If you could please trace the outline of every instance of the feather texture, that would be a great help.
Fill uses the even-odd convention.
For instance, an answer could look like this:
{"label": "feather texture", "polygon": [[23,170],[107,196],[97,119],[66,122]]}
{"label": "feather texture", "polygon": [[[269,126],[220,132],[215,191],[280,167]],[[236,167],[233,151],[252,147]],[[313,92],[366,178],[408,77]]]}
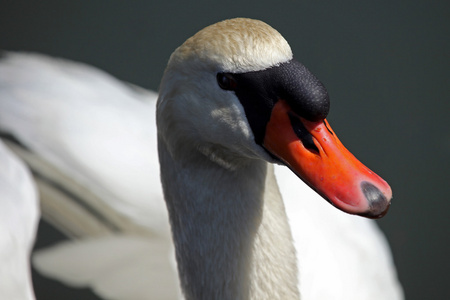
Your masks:
{"label": "feather texture", "polygon": [[28,300],[35,299],[32,286],[29,260],[36,233],[39,214],[37,193],[29,171],[23,163],[0,141],[0,258],[0,299],[7,299]]}
{"label": "feather texture", "polygon": [[130,235],[112,235],[103,237],[89,238],[61,243],[57,245],[34,254],[34,264],[36,268],[49,277],[58,279],[70,286],[79,287],[90,287],[105,299],[131,299],[135,300],[154,299],[168,300],[182,298],[177,287],[178,279],[173,271],[175,264],[173,253],[171,256],[171,246],[168,240],[155,238],[151,239],[143,237]]}

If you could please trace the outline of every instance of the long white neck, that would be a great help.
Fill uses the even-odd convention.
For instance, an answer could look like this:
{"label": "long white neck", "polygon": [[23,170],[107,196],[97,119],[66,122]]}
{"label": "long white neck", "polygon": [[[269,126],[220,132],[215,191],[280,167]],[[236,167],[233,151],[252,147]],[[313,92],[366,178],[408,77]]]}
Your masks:
{"label": "long white neck", "polygon": [[176,255],[182,288],[187,300],[212,299],[299,299],[297,284],[297,267],[291,233],[287,220],[283,203],[273,173],[273,167],[260,160],[248,159],[238,167],[230,169],[210,160],[203,154],[194,150],[174,159],[169,153],[163,141],[159,138],[159,147],[162,182],[176,248]]}

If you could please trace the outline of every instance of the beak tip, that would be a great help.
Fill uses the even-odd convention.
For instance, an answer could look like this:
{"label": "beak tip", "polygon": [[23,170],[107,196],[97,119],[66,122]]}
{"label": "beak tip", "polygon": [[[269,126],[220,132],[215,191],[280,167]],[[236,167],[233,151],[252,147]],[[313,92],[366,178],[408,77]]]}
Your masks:
{"label": "beak tip", "polygon": [[361,184],[361,188],[363,192],[365,197],[369,204],[369,210],[361,215],[369,218],[376,219],[383,217],[388,211],[391,203],[392,198],[390,188],[389,191],[389,198],[378,188],[372,184],[364,180]]}

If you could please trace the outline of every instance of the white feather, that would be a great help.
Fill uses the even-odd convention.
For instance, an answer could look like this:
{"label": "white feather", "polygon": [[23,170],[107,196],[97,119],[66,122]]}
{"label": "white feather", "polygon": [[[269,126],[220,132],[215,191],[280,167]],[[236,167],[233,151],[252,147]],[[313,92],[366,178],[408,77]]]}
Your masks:
{"label": "white feather", "polygon": [[62,60],[56,60],[40,55],[24,55],[8,53],[0,66],[1,110],[0,126],[17,137],[62,173],[95,194],[102,201],[134,222],[158,233],[167,228],[167,214],[164,203],[160,198],[162,193],[159,182],[158,161],[157,156],[151,154],[156,150],[156,133],[154,129],[154,121],[156,93],[133,89],[105,73],[81,64],[75,64]]}
{"label": "white feather", "polygon": [[171,270],[176,266],[173,256],[168,255],[171,251],[171,245],[167,239],[155,238],[151,239],[143,237],[130,235],[115,235],[105,237],[91,238],[75,241],[64,242],[46,250],[34,254],[34,264],[37,269],[41,270],[43,274],[53,278],[57,278],[68,285],[76,287],[82,287],[89,286],[98,294],[107,299],[127,299],[131,300],[158,299],[177,299],[181,297],[179,291],[176,287],[178,283],[177,275]]}
{"label": "white feather", "polygon": [[22,162],[0,141],[0,299],[23,300],[28,300],[35,299],[31,280],[30,267],[30,256],[36,233],[39,217],[38,200],[36,190],[31,178],[31,174]]}

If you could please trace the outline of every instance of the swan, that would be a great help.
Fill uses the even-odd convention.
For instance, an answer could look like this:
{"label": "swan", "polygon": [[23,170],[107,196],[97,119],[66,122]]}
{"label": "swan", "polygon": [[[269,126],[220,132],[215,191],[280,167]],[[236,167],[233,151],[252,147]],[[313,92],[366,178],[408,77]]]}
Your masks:
{"label": "swan", "polygon": [[[379,217],[387,211],[392,193],[384,181],[357,161],[340,143],[325,118],[329,108],[328,96],[324,87],[305,67],[293,59],[290,47],[278,32],[263,22],[249,19],[231,19],[207,27],[189,39],[172,54],[162,80],[155,113],[155,94],[122,83],[102,72],[89,67],[39,55],[7,54],[0,64],[0,127],[17,153],[31,152],[32,158],[26,161],[41,175],[37,182],[43,192],[43,215],[74,239],[35,255],[34,263],[43,273],[73,285],[89,286],[107,299],[164,299],[151,293],[160,286],[141,284],[143,278],[159,279],[146,273],[156,262],[139,264],[161,248],[163,266],[170,270],[171,263],[167,214],[168,210],[180,281],[185,299],[300,299],[338,299],[403,299],[386,241],[372,221],[338,211],[301,183],[296,174],[336,207],[352,214]],[[320,170],[327,163],[311,165],[322,152],[330,154],[337,147],[339,159],[346,158],[346,164],[330,163],[330,178]],[[85,204],[51,210],[51,202],[74,194]],[[162,183],[167,207],[166,212],[158,182],[158,161],[151,155],[158,141]],[[302,161],[285,140],[294,141],[295,148],[311,159]],[[71,192],[55,196],[61,186]],[[335,140],[334,145],[322,144],[320,139]],[[123,261],[134,264],[135,268],[123,268]],[[158,131],[151,127],[156,115]],[[292,171],[269,163],[287,165]],[[120,266],[118,272],[111,272],[111,266]],[[340,180],[331,185],[327,183],[333,178]],[[140,278],[121,283],[127,278]],[[130,277],[135,271],[140,277]]]}
{"label": "swan", "polygon": [[19,158],[14,155],[0,140],[0,252],[0,299],[22,299],[30,300],[35,299],[32,286],[31,277],[29,270],[29,259],[36,234],[39,217],[39,209],[37,192],[31,175],[28,169]]}

